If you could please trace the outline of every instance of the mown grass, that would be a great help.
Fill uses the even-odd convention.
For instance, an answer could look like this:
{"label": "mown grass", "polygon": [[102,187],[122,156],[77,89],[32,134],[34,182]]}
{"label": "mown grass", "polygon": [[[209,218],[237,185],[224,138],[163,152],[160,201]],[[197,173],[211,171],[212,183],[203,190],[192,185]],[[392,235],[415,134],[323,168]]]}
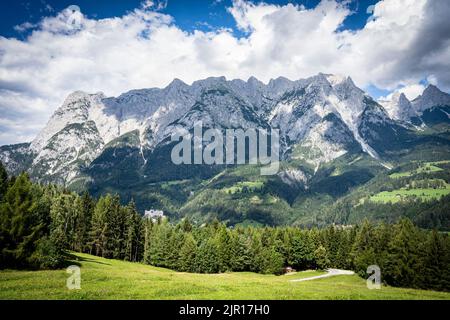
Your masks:
{"label": "mown grass", "polygon": [[74,263],[81,265],[81,290],[67,290],[66,281],[69,275],[64,270],[42,271],[0,271],[0,299],[269,299],[273,300],[284,299],[450,299],[450,293],[385,287],[379,290],[368,290],[365,281],[357,276],[340,276],[304,282],[292,282],[288,280],[314,276],[322,273],[317,271],[300,272],[294,275],[276,276],[250,273],[198,274],[182,273],[141,264],[105,259],[84,254],[74,254]]}
{"label": "mown grass", "polygon": [[425,173],[432,173],[442,171],[444,170],[438,166],[441,164],[446,164],[450,162],[448,161],[439,161],[437,162],[428,162],[421,165],[421,166],[414,170],[403,172],[394,173],[389,176],[394,179],[406,177],[410,177],[418,174]]}
{"label": "mown grass", "polygon": [[442,197],[450,194],[450,184],[445,184],[445,188],[407,188],[403,188],[391,191],[384,191],[370,197],[370,201],[382,203],[389,203],[387,202],[395,203],[400,202],[409,201],[413,199],[418,199],[425,202],[425,201],[438,200]]}

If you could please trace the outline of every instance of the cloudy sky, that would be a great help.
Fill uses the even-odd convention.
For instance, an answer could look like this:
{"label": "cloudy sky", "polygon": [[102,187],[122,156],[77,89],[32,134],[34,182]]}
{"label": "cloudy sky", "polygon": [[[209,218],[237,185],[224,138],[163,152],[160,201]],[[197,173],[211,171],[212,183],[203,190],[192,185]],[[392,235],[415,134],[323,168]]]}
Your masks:
{"label": "cloudy sky", "polygon": [[27,141],[31,141],[68,94],[73,91],[102,92],[110,96],[116,96],[130,89],[166,86],[175,77],[188,83],[209,76],[225,76],[230,79],[256,77],[264,82],[282,75],[291,79],[304,78],[321,72],[348,75],[361,87],[375,97],[386,96],[396,89],[402,91],[411,99],[420,94],[429,82],[446,91],[450,88],[450,0],[347,0],[261,1],[233,0],[159,0],[149,1],[101,0],[97,1],[83,0],[2,0],[0,7],[0,145]]}

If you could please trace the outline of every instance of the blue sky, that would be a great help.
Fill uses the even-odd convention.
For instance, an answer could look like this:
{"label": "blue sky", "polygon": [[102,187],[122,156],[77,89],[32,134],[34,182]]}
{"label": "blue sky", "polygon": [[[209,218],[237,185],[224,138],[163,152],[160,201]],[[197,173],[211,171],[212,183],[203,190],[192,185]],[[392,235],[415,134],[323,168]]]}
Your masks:
{"label": "blue sky", "polygon": [[[187,83],[213,76],[224,76],[228,79],[248,79],[252,75],[266,83],[272,78],[283,76],[293,80],[309,77],[322,72],[351,77],[356,84],[375,98],[386,97],[399,90],[412,100],[421,94],[428,83],[434,84],[443,90],[450,91],[450,1],[434,0],[297,0],[288,1],[268,0],[264,2],[254,0],[47,0],[1,0],[0,5],[0,116],[0,145],[32,140],[68,95],[74,91],[101,92],[108,96],[116,96],[133,89],[157,87],[164,87],[176,77]],[[72,5],[78,6],[80,11],[66,9]]]}
{"label": "blue sky", "polygon": [[[78,5],[84,14],[93,18],[103,18],[121,16],[140,6],[142,0],[23,0],[1,0],[0,5],[0,35],[7,37],[16,37],[21,38],[25,36],[13,28],[25,22],[36,23],[44,17],[60,11],[71,5]],[[223,27],[232,28],[239,34],[241,33],[235,27],[234,19],[226,9],[232,5],[231,0],[169,0],[166,7],[160,11],[174,17],[177,25],[184,30],[189,31],[196,29],[202,29],[206,30],[211,27]],[[371,14],[366,9],[380,0],[355,0],[350,3],[350,8],[355,12],[345,20],[343,28],[355,30],[362,28]],[[320,0],[294,0],[288,1],[268,0],[264,3],[284,5],[290,3],[303,5],[307,8],[316,7]],[[252,1],[257,3],[262,1]]]}

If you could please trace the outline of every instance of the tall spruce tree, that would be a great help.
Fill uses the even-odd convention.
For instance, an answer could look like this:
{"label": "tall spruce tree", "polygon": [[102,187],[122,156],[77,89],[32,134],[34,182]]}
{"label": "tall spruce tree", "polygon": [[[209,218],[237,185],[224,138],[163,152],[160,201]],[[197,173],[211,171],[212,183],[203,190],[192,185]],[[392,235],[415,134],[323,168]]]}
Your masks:
{"label": "tall spruce tree", "polygon": [[8,187],[9,182],[8,179],[8,175],[6,170],[3,165],[1,161],[0,162],[0,201],[1,203],[3,199]]}
{"label": "tall spruce tree", "polygon": [[76,219],[75,224],[73,249],[80,252],[84,252],[88,251],[89,245],[89,233],[91,229],[91,223],[93,211],[95,206],[95,202],[91,197],[88,192],[84,192],[81,197],[77,197],[75,203],[76,211]]}
{"label": "tall spruce tree", "polygon": [[42,189],[32,184],[27,174],[23,173],[17,177],[5,193],[3,201],[0,205],[0,266],[4,268],[9,267],[15,268],[40,267],[41,262],[35,254],[40,239],[44,238],[48,229],[41,214],[50,214],[47,212],[42,212],[39,210],[39,200],[42,196]]}
{"label": "tall spruce tree", "polygon": [[375,231],[373,225],[367,220],[365,220],[357,232],[351,253],[356,272],[362,277],[366,276],[368,266],[373,265],[378,265],[379,263],[375,249],[377,244]]}
{"label": "tall spruce tree", "polygon": [[[251,267],[257,263],[252,260],[252,256],[251,247],[252,241],[250,235],[240,232],[232,232],[229,241],[229,266],[231,270],[236,271],[249,271],[253,268]],[[255,250],[259,250],[256,247]]]}
{"label": "tall spruce tree", "polygon": [[291,241],[292,251],[292,257],[290,263],[295,269],[300,270],[305,270],[313,267],[314,261],[314,246],[311,238],[310,237],[308,232],[298,231],[293,236]]}
{"label": "tall spruce tree", "polygon": [[388,245],[388,255],[384,275],[384,279],[390,284],[396,286],[415,287],[419,286],[418,275],[421,272],[420,267],[419,250],[420,240],[418,231],[409,219],[401,219],[394,228],[394,235]]}
{"label": "tall spruce tree", "polygon": [[216,232],[217,254],[219,266],[219,272],[223,272],[231,270],[231,257],[232,253],[231,248],[231,241],[229,232],[223,223]]}
{"label": "tall spruce tree", "polygon": [[143,252],[143,221],[140,215],[138,213],[134,201],[132,200],[125,209],[126,211],[126,224],[125,247],[125,259],[129,261],[141,261]]}
{"label": "tall spruce tree", "polygon": [[185,235],[183,243],[180,250],[179,265],[179,270],[185,272],[195,272],[195,266],[197,250],[197,244],[192,234],[190,232]]}
{"label": "tall spruce tree", "polygon": [[442,235],[435,230],[434,230],[428,234],[425,244],[425,250],[423,258],[423,269],[420,275],[420,287],[427,289],[450,291],[450,249],[447,236]]}
{"label": "tall spruce tree", "polygon": [[203,241],[198,248],[196,258],[196,272],[203,273],[215,273],[219,272],[220,267],[217,255],[217,244],[214,238],[210,238]]}
{"label": "tall spruce tree", "polygon": [[111,210],[112,202],[112,196],[108,194],[108,195],[100,197],[94,209],[92,217],[91,225],[91,229],[89,234],[90,242],[89,244],[90,248],[90,252],[98,256],[107,257],[109,256],[108,248],[109,234],[110,236],[108,221],[108,215]]}
{"label": "tall spruce tree", "polygon": [[125,238],[126,216],[126,209],[120,205],[120,199],[118,195],[112,196],[107,217],[107,231],[108,239],[107,243],[105,247],[107,251],[106,257],[111,257],[115,259],[123,259],[125,256]]}
{"label": "tall spruce tree", "polygon": [[50,214],[51,218],[50,237],[59,250],[73,249],[75,225],[77,210],[75,206],[74,195],[68,194],[62,194],[53,199]]}

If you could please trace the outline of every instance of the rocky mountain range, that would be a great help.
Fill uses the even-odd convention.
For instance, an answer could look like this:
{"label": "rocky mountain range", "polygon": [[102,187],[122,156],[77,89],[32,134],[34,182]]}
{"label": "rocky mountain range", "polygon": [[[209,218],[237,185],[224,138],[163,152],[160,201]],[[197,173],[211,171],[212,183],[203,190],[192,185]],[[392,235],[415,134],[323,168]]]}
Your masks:
{"label": "rocky mountain range", "polygon": [[109,191],[112,186],[117,190],[136,190],[137,186],[198,176],[204,178],[212,176],[224,169],[207,166],[192,168],[177,167],[169,163],[171,133],[182,128],[192,131],[195,121],[202,121],[204,127],[221,129],[232,128],[275,128],[280,130],[283,161],[288,164],[278,176],[286,185],[298,182],[307,188],[309,182],[324,165],[350,154],[363,154],[381,166],[388,167],[400,159],[417,144],[434,142],[448,150],[448,141],[442,135],[448,132],[450,112],[450,95],[431,85],[416,100],[410,101],[402,94],[394,94],[392,100],[378,102],[355,85],[351,78],[325,74],[319,74],[310,78],[293,81],[280,77],[265,84],[255,78],[228,81],[224,77],[208,78],[188,85],[177,79],[164,88],[132,90],[117,97],[107,97],[102,93],[75,92],[68,96],[61,107],[57,109],[45,127],[32,142],[0,147],[0,159],[10,173],[17,174],[26,170],[36,181],[56,183],[76,189],[89,188],[98,192]]}

